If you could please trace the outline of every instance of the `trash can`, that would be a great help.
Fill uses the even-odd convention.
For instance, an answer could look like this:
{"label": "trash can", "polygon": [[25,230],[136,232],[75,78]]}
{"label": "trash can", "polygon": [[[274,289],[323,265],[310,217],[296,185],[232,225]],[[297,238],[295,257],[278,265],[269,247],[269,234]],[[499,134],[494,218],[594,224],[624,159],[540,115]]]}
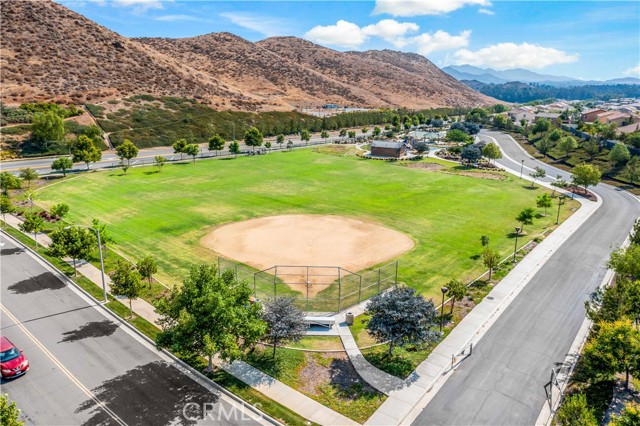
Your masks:
{"label": "trash can", "polygon": [[354,319],[354,314],[350,312],[349,311],[346,315],[345,319],[345,323],[350,326],[351,325],[353,325]]}

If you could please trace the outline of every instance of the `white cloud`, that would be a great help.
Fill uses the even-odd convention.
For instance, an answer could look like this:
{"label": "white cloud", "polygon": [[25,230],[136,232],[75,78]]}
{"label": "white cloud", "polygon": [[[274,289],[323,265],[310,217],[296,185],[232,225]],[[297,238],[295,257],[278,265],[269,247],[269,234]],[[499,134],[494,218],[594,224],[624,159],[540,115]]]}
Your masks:
{"label": "white cloud", "polygon": [[513,43],[499,43],[482,48],[476,51],[472,51],[465,49],[454,52],[454,63],[459,64],[468,64],[481,67],[491,67],[497,69],[507,69],[520,67],[531,69],[541,69],[553,64],[570,63],[577,61],[580,55],[577,54],[571,55],[559,50],[528,43],[517,44]]}
{"label": "white cloud", "polygon": [[471,34],[470,30],[461,31],[458,35],[453,35],[441,30],[439,30],[432,34],[425,33],[411,39],[411,42],[416,44],[417,50],[418,53],[425,56],[436,51],[447,50],[469,46],[469,38]]}
{"label": "white cloud", "polygon": [[479,13],[489,15],[495,15],[495,12],[489,9],[484,8],[480,8],[478,11]]}
{"label": "white cloud", "polygon": [[344,20],[339,20],[335,25],[319,26],[314,27],[305,34],[304,37],[316,43],[348,48],[357,48],[367,40],[367,36],[358,25]]}
{"label": "white cloud", "polygon": [[203,21],[203,19],[198,17],[187,15],[179,14],[175,14],[177,15],[162,15],[153,17],[154,20],[159,21],[168,22],[191,21]]}
{"label": "white cloud", "polygon": [[491,6],[490,0],[377,0],[376,5],[372,14],[388,14],[392,16],[402,16],[406,17],[428,15],[441,15],[449,13],[468,5]]}
{"label": "white cloud", "polygon": [[376,36],[381,38],[399,48],[404,47],[408,41],[404,36],[408,33],[419,31],[419,27],[417,24],[408,22],[399,22],[392,19],[384,19],[375,24],[368,25],[362,28],[362,33],[367,36]]}
{"label": "white cloud", "polygon": [[630,68],[624,71],[623,70],[623,75],[634,77],[640,77],[640,62],[637,66],[633,67]]}
{"label": "white cloud", "polygon": [[148,10],[153,9],[163,9],[163,2],[168,0],[112,0],[110,3],[115,6],[120,7],[131,7],[134,12],[138,13],[142,13]]}
{"label": "white cloud", "polygon": [[258,14],[249,12],[227,12],[219,14],[220,16],[229,20],[234,24],[249,30],[257,32],[269,37],[281,35],[288,35],[290,26],[290,24],[287,20]]}

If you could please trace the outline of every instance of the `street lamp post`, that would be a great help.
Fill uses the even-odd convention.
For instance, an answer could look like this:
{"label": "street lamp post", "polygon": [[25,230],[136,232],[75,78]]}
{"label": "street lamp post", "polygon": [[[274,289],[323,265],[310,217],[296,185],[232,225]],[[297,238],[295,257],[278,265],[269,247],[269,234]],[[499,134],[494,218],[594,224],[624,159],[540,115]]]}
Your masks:
{"label": "street lamp post", "polygon": [[525,159],[521,160],[521,166],[520,175],[520,179],[522,179],[523,175],[523,168],[524,164],[524,160]]}
{"label": "street lamp post", "polygon": [[106,303],[108,301],[107,296],[106,284],[105,277],[103,257],[100,234],[99,230],[88,226],[82,225],[70,225],[72,226],[67,226],[63,229],[68,229],[72,227],[77,227],[86,228],[91,230],[95,232],[97,236],[99,251],[101,270],[101,276],[103,292],[103,303]]}
{"label": "street lamp post", "polygon": [[558,206],[556,223],[554,224],[558,225],[559,223],[560,206],[562,205],[564,197],[564,195],[560,194],[558,198]]}
{"label": "street lamp post", "polygon": [[443,317],[444,303],[445,295],[448,291],[448,288],[446,287],[442,287],[441,289],[442,295],[441,314],[440,328],[440,332],[442,332],[443,324]]}
{"label": "street lamp post", "polygon": [[516,258],[517,244],[519,233],[521,229],[520,227],[516,227],[515,230],[515,240],[513,258],[512,263],[516,263]]}

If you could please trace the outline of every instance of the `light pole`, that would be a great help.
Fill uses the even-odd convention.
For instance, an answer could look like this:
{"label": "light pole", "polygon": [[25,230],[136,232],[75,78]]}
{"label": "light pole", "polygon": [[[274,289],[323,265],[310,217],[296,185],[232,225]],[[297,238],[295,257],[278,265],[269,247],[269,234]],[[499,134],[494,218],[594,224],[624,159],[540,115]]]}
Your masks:
{"label": "light pole", "polygon": [[516,258],[517,244],[519,233],[521,229],[520,227],[516,227],[515,230],[516,235],[515,236],[514,252],[513,257],[512,263],[516,263]]}
{"label": "light pole", "polygon": [[523,175],[523,168],[524,164],[524,160],[525,159],[521,160],[521,166],[520,175],[520,179],[522,179]]}
{"label": "light pole", "polygon": [[88,226],[82,225],[70,225],[72,226],[67,226],[63,229],[68,229],[72,227],[77,227],[86,228],[91,230],[95,232],[97,236],[99,251],[101,270],[101,276],[103,291],[103,303],[106,303],[108,301],[107,296],[104,267],[103,256],[101,245],[101,241],[100,234],[99,230]]}
{"label": "light pole", "polygon": [[440,328],[440,332],[442,332],[443,324],[443,319],[444,301],[445,295],[448,291],[448,288],[446,287],[442,287],[441,289],[442,295],[441,314]]}
{"label": "light pole", "polygon": [[560,206],[563,204],[564,195],[563,194],[559,194],[558,201],[558,207],[556,223],[554,224],[558,225],[559,223]]}

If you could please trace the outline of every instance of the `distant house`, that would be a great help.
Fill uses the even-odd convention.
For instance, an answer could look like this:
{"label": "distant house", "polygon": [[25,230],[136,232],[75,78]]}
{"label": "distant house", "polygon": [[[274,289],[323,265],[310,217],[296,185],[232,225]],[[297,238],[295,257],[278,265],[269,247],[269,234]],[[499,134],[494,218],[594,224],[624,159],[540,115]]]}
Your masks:
{"label": "distant house", "polygon": [[371,156],[378,157],[401,158],[406,155],[406,146],[403,142],[380,141],[371,141]]}
{"label": "distant house", "polygon": [[581,114],[581,121],[586,122],[593,122],[595,121],[598,114],[606,113],[607,111],[597,108],[599,109],[594,109],[583,111]]}
{"label": "distant house", "polygon": [[629,114],[625,114],[620,112],[614,111],[607,111],[609,112],[604,112],[596,115],[595,121],[605,124],[609,124],[614,123],[619,126],[630,118]]}
{"label": "distant house", "polygon": [[618,134],[626,134],[638,131],[640,131],[640,123],[636,123],[617,128],[616,130]]}
{"label": "distant house", "polygon": [[550,120],[555,120],[559,118],[561,114],[559,113],[544,112],[540,112],[535,114],[535,118],[542,118]]}
{"label": "distant house", "polygon": [[513,121],[516,125],[520,125],[522,119],[529,123],[533,122],[535,119],[535,114],[527,109],[522,108],[518,108],[508,112],[508,115]]}

